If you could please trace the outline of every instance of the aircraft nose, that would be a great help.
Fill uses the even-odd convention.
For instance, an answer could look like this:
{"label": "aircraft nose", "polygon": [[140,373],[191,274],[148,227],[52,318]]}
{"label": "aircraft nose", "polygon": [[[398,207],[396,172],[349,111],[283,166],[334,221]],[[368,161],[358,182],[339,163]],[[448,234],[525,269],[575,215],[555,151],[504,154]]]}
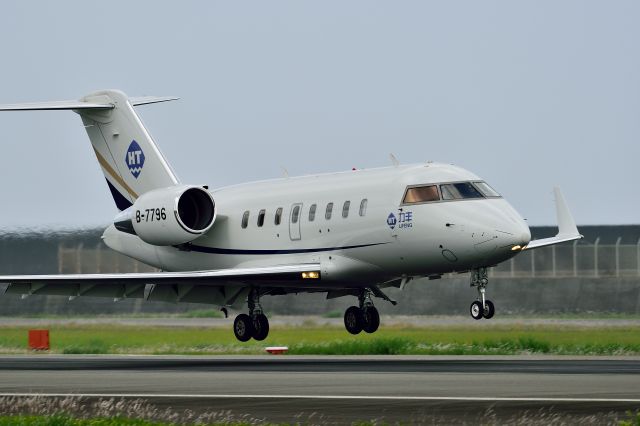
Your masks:
{"label": "aircraft nose", "polygon": [[531,232],[526,222],[514,209],[510,209],[510,211],[505,212],[504,218],[496,228],[500,240],[502,240],[500,246],[510,249],[513,247],[518,246],[522,247],[529,243],[531,239]]}
{"label": "aircraft nose", "polygon": [[531,238],[531,234],[530,230],[528,226],[524,220],[519,220],[518,223],[511,224],[508,226],[503,226],[504,230],[502,230],[504,233],[504,239],[506,243],[512,246],[524,246],[530,242]]}
{"label": "aircraft nose", "polygon": [[530,229],[527,224],[523,221],[522,220],[521,232],[520,237],[522,241],[522,245],[524,245],[528,244],[531,240],[531,233]]}
{"label": "aircraft nose", "polygon": [[486,257],[485,261],[498,263],[513,256],[518,251],[513,247],[523,247],[528,244],[531,239],[531,232],[524,219],[506,200],[496,200],[476,208],[473,226],[469,228],[476,253]]}

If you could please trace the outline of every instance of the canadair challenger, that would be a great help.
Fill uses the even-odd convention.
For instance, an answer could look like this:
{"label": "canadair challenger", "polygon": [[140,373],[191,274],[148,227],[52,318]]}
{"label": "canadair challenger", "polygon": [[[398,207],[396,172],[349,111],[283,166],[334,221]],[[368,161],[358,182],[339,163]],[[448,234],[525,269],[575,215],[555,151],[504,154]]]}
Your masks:
{"label": "canadair challenger", "polygon": [[157,268],[162,272],[140,273],[0,276],[4,292],[24,295],[57,295],[75,297],[143,298],[149,301],[204,303],[219,306],[227,315],[227,307],[247,305],[247,312],[236,316],[232,330],[239,341],[266,339],[270,327],[260,303],[261,297],[299,293],[325,293],[327,298],[352,296],[358,301],[344,312],[345,329],[352,334],[376,332],[381,321],[373,300],[377,298],[396,304],[384,291],[390,287],[402,287],[415,278],[435,279],[449,273],[470,273],[470,284],[477,289],[477,298],[470,306],[470,314],[475,320],[494,317],[495,306],[486,296],[488,269],[525,251],[582,238],[558,187],[554,190],[559,233],[554,237],[531,241],[529,226],[513,207],[480,177],[458,166],[435,163],[401,165],[394,161],[390,167],[260,181],[209,190],[209,186],[182,184],[134,110],[135,106],[175,100],[168,97],[129,98],[119,90],[93,92],[79,100],[5,105],[1,111],[44,110],[73,110],[81,118],[119,212],[101,238],[113,250]]}

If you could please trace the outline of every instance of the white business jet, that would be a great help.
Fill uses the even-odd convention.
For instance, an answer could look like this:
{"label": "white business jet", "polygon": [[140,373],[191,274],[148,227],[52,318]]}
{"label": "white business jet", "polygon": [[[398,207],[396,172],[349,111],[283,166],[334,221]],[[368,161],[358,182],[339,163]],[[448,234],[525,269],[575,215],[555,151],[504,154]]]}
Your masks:
{"label": "white business jet", "polygon": [[530,241],[530,228],[512,206],[478,176],[457,166],[433,163],[400,165],[395,161],[391,167],[260,181],[211,190],[206,186],[181,183],[132,107],[177,99],[156,97],[130,98],[118,90],[103,90],[77,100],[0,106],[3,111],[38,110],[71,110],[80,115],[119,212],[102,237],[107,247],[164,271],[148,273],[2,276],[0,280],[6,293],[33,295],[97,296],[117,299],[140,298],[151,301],[206,303],[220,306],[226,315],[229,306],[247,303],[248,313],[236,316],[233,328],[238,341],[265,340],[270,326],[260,304],[261,296],[308,292],[325,292],[328,298],[354,296],[359,303],[347,309],[343,319],[348,333],[375,332],[381,321],[372,299],[376,297],[395,304],[385,293],[384,288],[401,287],[416,277],[440,278],[442,274],[471,272],[471,285],[478,289],[478,297],[469,307],[473,319],[493,318],[495,306],[484,294],[488,283],[487,268],[512,258],[523,251],[582,238],[559,189],[554,189],[559,232],[552,238]]}

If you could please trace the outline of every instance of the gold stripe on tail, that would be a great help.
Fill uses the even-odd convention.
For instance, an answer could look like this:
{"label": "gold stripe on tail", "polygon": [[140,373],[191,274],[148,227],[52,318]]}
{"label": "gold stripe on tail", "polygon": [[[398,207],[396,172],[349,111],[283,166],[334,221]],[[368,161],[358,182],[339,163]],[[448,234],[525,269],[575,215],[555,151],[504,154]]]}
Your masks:
{"label": "gold stripe on tail", "polygon": [[106,173],[114,179],[119,185],[127,191],[134,200],[138,198],[138,196],[135,191],[131,188],[109,164],[103,156],[94,148],[95,153],[99,163]]}

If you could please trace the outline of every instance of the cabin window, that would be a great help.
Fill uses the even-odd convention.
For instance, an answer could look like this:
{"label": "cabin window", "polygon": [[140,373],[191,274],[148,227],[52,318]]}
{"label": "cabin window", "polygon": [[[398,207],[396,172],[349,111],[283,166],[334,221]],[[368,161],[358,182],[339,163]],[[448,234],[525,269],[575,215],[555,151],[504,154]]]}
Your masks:
{"label": "cabin window", "polygon": [[345,201],[343,205],[342,213],[342,217],[345,218],[347,218],[349,213],[350,205],[350,201]]}
{"label": "cabin window", "polygon": [[443,200],[469,199],[480,198],[484,198],[482,194],[475,188],[471,182],[463,182],[459,183],[447,184],[440,185]]}
{"label": "cabin window", "polygon": [[486,197],[500,197],[500,194],[498,193],[490,186],[485,182],[479,181],[481,182],[474,182],[475,187]]}
{"label": "cabin window", "polygon": [[248,225],[249,217],[250,212],[248,211],[249,210],[245,211],[242,217],[241,227],[244,229],[245,227],[246,229]]}
{"label": "cabin window", "polygon": [[264,224],[264,222],[266,211],[267,210],[263,209],[259,211],[259,212],[257,220],[257,225],[258,227],[262,227]]}
{"label": "cabin window", "polygon": [[275,226],[280,225],[282,216],[283,209],[282,207],[278,207],[276,211],[274,221]]}
{"label": "cabin window", "polygon": [[316,219],[315,218],[317,206],[316,204],[312,204],[310,207],[309,212],[309,221],[312,222]]}
{"label": "cabin window", "polygon": [[421,186],[411,187],[407,189],[403,200],[403,204],[411,204],[438,201],[440,200],[440,198],[437,187],[436,185],[427,185]]}
{"label": "cabin window", "polygon": [[365,217],[368,201],[367,199],[362,199],[359,210],[359,216],[363,217],[364,215]]}
{"label": "cabin window", "polygon": [[293,210],[292,213],[291,220],[293,224],[297,223],[299,219],[300,211],[300,206],[298,205],[296,205]]}
{"label": "cabin window", "polygon": [[325,218],[326,220],[330,220],[332,215],[333,205],[335,203],[331,202],[327,204],[325,214]]}

